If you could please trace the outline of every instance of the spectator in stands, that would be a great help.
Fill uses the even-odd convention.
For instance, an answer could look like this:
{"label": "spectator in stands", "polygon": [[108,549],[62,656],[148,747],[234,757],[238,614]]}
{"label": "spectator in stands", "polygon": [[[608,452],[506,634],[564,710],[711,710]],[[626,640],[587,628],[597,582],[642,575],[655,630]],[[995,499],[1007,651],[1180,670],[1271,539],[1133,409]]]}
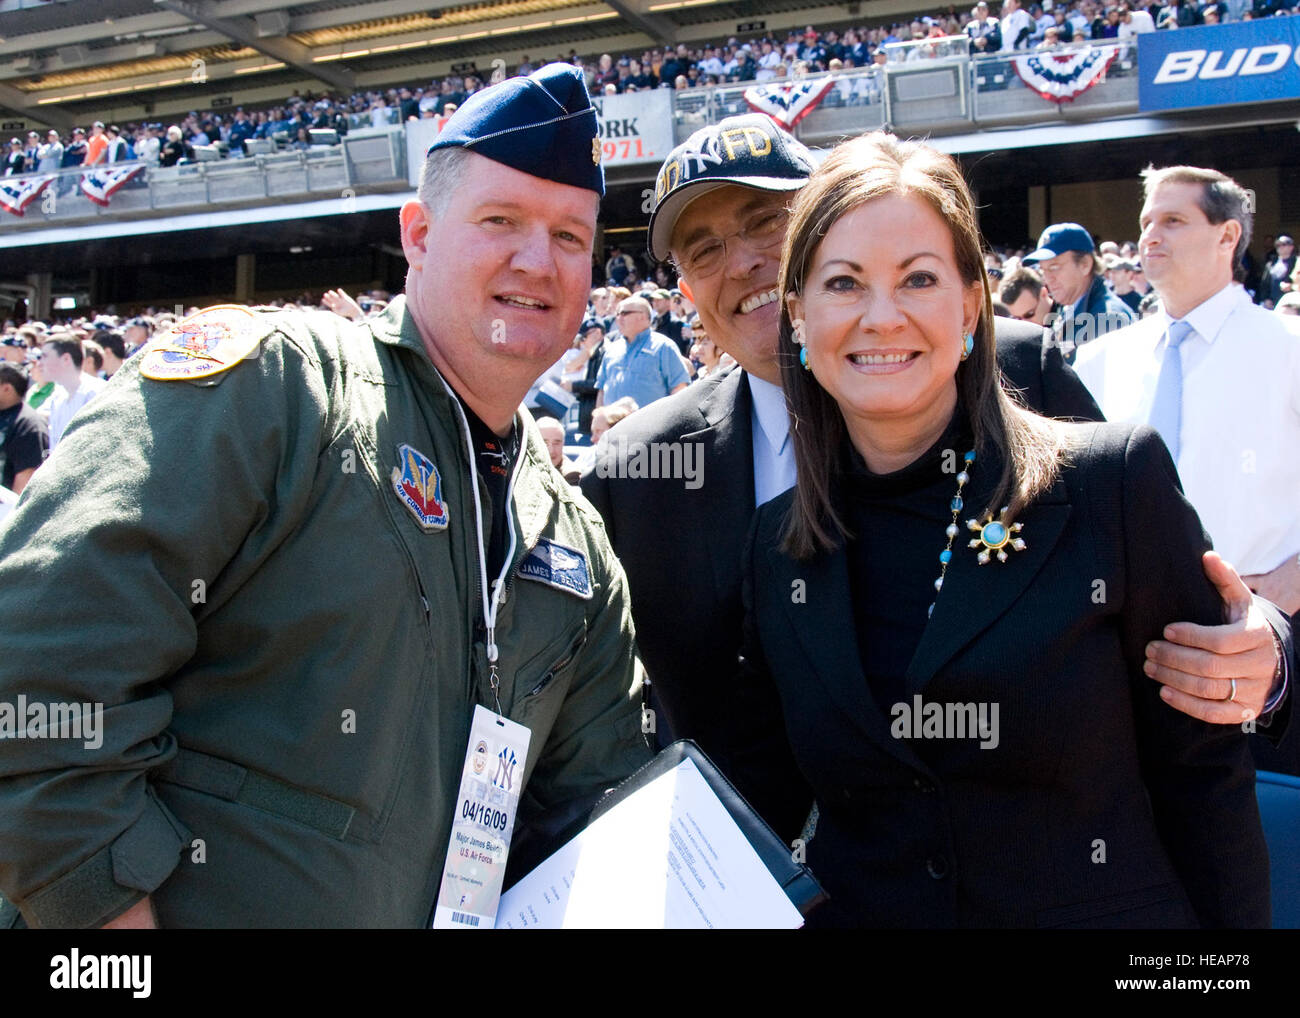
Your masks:
{"label": "spectator in stands", "polygon": [[102,329],[94,333],[93,340],[100,348],[102,365],[101,369],[103,378],[109,379],[118,371],[127,357],[126,347],[124,336],[119,332]]}
{"label": "spectator in stands", "polygon": [[239,106],[235,113],[234,121],[231,125],[228,143],[232,152],[239,156],[246,156],[246,142],[256,134],[256,126],[249,118],[243,108]]}
{"label": "spectator in stands", "polygon": [[103,350],[94,339],[82,339],[82,346],[83,355],[82,368],[83,374],[92,378],[104,380],[103,365]]}
{"label": "spectator in stands", "polygon": [[110,125],[106,131],[105,163],[115,163],[129,161],[133,155],[129,145],[122,135],[121,129],[116,125]]}
{"label": "spectator in stands", "polygon": [[630,297],[620,302],[617,317],[622,338],[608,346],[595,381],[599,392],[597,407],[614,402],[629,395],[641,407],[685,388],[689,379],[676,345],[666,337],[651,330],[652,314],[650,305],[641,297]]}
{"label": "spectator in stands", "polygon": [[1006,306],[1010,317],[1046,327],[1048,316],[1051,312],[1052,302],[1040,275],[1031,268],[1020,266],[1004,275],[997,290],[998,299]]}
{"label": "spectator in stands", "polygon": [[88,166],[98,165],[106,160],[108,147],[108,140],[105,129],[105,125],[99,121],[93,122],[91,135],[87,142],[85,157],[83,165]]}
{"label": "spectator in stands", "polygon": [[32,173],[37,170],[39,162],[40,137],[37,131],[28,131],[24,153],[24,172]]}
{"label": "spectator in stands", "polygon": [[649,298],[654,315],[652,327],[654,331],[666,336],[674,342],[683,354],[688,353],[690,342],[684,344],[682,336],[684,322],[672,314],[671,295],[667,290],[660,288],[652,291]]}
{"label": "spectator in stands", "polygon": [[631,256],[622,252],[619,246],[615,245],[610,248],[610,255],[605,264],[605,277],[612,285],[621,286],[635,269],[635,263]]}
{"label": "spectator in stands", "polygon": [[136,146],[137,157],[153,165],[158,163],[162,146],[162,140],[160,136],[162,132],[161,125],[156,123],[146,124],[143,130],[143,136]]}
{"label": "spectator in stands", "polygon": [[49,337],[42,348],[41,361],[44,376],[57,384],[57,389],[50,401],[50,435],[49,448],[53,452],[74,414],[100,391],[105,383],[100,379],[88,376],[82,371],[83,353],[81,341],[70,335]]}
{"label": "spectator in stands", "polygon": [[691,359],[698,365],[695,381],[699,381],[736,363],[719,348],[707,334],[702,324],[696,316],[689,325],[692,335]]}
{"label": "spectator in stands", "polygon": [[593,413],[591,428],[591,441],[593,445],[599,442],[608,430],[616,424],[638,410],[640,406],[630,397],[625,397],[610,405],[598,407]]}
{"label": "spectator in stands", "polygon": [[987,0],[979,0],[971,14],[971,18],[965,27],[965,32],[971,39],[972,54],[997,53],[1001,48],[1000,22],[991,16]]}
{"label": "spectator in stands", "polygon": [[377,94],[371,102],[369,110],[370,123],[372,127],[379,128],[388,126],[390,122],[390,110],[383,96]]}
{"label": "spectator in stands", "polygon": [[1022,259],[1027,264],[1036,265],[1054,302],[1052,327],[1053,341],[1060,346],[1067,363],[1072,363],[1076,347],[1104,334],[1129,325],[1135,317],[1126,304],[1110,294],[1101,275],[1093,239],[1086,229],[1077,223],[1060,223],[1048,227],[1040,236],[1037,249]]}
{"label": "spectator in stands", "polygon": [[1266,306],[1274,307],[1283,295],[1291,290],[1291,278],[1297,267],[1297,260],[1295,242],[1291,236],[1284,234],[1278,237],[1274,245],[1275,256],[1264,272],[1257,300]]}
{"label": "spectator in stands", "polygon": [[4,172],[5,176],[19,175],[25,172],[25,155],[22,145],[22,140],[18,138],[11,138],[9,145],[9,150],[5,157],[4,164]]}
{"label": "spectator in stands", "polygon": [[79,166],[84,163],[88,146],[84,129],[76,126],[72,132],[71,138],[65,145],[62,166],[66,168]]}
{"label": "spectator in stands", "polygon": [[1029,48],[1029,38],[1034,34],[1035,26],[1028,12],[1024,10],[1018,0],[1004,0],[1002,7],[1002,16],[999,28],[1002,40],[1001,51],[1005,53]]}
{"label": "spectator in stands", "polygon": [[55,173],[61,170],[64,150],[59,133],[56,129],[50,129],[47,133],[47,141],[38,149],[38,157],[37,170],[42,173]]}
{"label": "spectator in stands", "polygon": [[129,320],[123,330],[123,346],[126,352],[120,359],[125,359],[132,355],[146,344],[152,335],[153,323],[148,317],[141,316]]}
{"label": "spectator in stands", "polygon": [[54,383],[46,379],[42,369],[40,347],[28,351],[27,374],[29,382],[25,400],[26,405],[35,411],[41,411],[42,420],[48,420],[48,409],[47,402],[54,393],[56,387]]}
{"label": "spectator in stands", "polygon": [[12,363],[0,363],[0,485],[19,495],[48,453],[48,429],[43,416],[24,401],[29,389],[29,379],[22,369]]}
{"label": "spectator in stands", "polygon": [[545,444],[552,464],[562,474],[567,475],[574,470],[564,455],[565,430],[560,421],[550,416],[542,416],[537,418],[536,422]]}
{"label": "spectator in stands", "polygon": [[1121,14],[1118,38],[1122,41],[1134,35],[1155,32],[1155,25],[1150,13],[1137,3],[1121,2],[1119,6]]}
{"label": "spectator in stands", "polygon": [[159,164],[162,168],[174,166],[182,162],[192,162],[194,158],[194,148],[185,138],[181,128],[176,125],[170,125],[167,130],[167,140],[161,149]]}
{"label": "spectator in stands", "polygon": [[1135,287],[1133,277],[1138,265],[1135,261],[1117,256],[1107,256],[1105,276],[1113,294],[1127,305],[1136,315],[1143,296]]}

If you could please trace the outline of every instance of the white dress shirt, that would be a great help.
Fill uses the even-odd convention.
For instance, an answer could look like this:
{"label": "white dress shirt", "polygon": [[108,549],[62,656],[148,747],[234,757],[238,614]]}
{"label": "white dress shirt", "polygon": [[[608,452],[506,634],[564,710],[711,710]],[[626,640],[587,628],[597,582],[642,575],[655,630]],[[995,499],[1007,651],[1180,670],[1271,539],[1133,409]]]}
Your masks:
{"label": "white dress shirt", "polygon": [[92,399],[106,384],[103,380],[83,373],[75,392],[70,394],[62,385],[57,385],[50,401],[49,447],[51,453],[60,440],[66,428],[79,409]]}
{"label": "white dress shirt", "polygon": [[789,433],[789,421],[784,393],[780,386],[769,383],[746,372],[752,398],[751,423],[754,470],[755,504],[759,506],[794,486],[796,479],[795,459]]}
{"label": "white dress shirt", "polygon": [[[1215,548],[1244,575],[1269,572],[1300,552],[1300,350],[1300,341],[1270,312],[1254,305],[1241,287],[1233,283],[1190,311],[1184,318],[1195,330],[1181,345],[1182,401],[1178,471],[1188,498],[1214,542]],[[1172,317],[1164,311],[1079,347],[1075,369],[1110,422],[1145,423],[1149,420]]]}

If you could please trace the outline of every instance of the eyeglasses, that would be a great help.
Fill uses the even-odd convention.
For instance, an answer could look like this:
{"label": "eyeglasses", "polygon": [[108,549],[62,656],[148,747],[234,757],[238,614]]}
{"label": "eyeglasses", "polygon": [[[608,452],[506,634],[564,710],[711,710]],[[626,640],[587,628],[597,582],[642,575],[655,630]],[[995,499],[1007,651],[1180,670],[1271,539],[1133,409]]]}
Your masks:
{"label": "eyeglasses", "polygon": [[637,309],[626,309],[617,311],[615,317],[620,318],[628,315],[645,314],[644,311]]}
{"label": "eyeglasses", "polygon": [[682,255],[678,268],[681,273],[692,279],[704,278],[720,271],[725,260],[728,240],[738,238],[753,250],[764,251],[778,245],[783,239],[789,219],[789,212],[783,207],[762,209],[752,214],[742,229],[722,237],[704,237],[693,244]]}

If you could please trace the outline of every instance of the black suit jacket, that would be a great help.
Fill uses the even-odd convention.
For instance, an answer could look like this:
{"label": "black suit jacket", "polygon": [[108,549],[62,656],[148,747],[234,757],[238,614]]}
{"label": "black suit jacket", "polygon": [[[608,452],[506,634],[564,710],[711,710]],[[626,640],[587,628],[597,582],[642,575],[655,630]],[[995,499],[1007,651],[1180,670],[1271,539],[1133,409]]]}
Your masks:
{"label": "black suit jacket", "polygon": [[[608,459],[613,443],[581,481],[583,492],[601,513],[615,551],[627,573],[640,653],[652,682],[657,734],[662,745],[672,737],[692,738],[723,767],[732,748],[729,734],[739,722],[742,740],[746,724],[727,701],[725,680],[735,673],[741,634],[741,553],[754,514],[754,493],[750,391],[744,371],[738,370],[705,379],[632,415],[614,429],[625,443],[676,442],[698,444],[703,464],[702,484],[692,489],[681,480],[617,477]],[[1043,345],[1041,327],[998,317],[998,357],[1007,382],[1030,408],[1052,416],[1101,421],[1101,413],[1085,386],[1063,362],[1058,348]]]}
{"label": "black suit jacket", "polygon": [[[1145,647],[1171,618],[1218,623],[1220,598],[1200,569],[1200,552],[1209,545],[1195,513],[1181,495],[1173,462],[1156,433],[1144,427],[1080,424],[1073,462],[1053,489],[1020,514],[1027,549],[981,567],[962,536],[906,677],[907,704],[997,704],[997,724],[983,736],[946,729],[946,738],[917,738],[898,708],[889,714],[874,700],[860,663],[845,549],[799,563],[778,549],[792,491],[759,508],[746,554],[746,672],[738,682],[737,698],[770,705],[773,686],[780,699],[786,733],[752,731],[746,758],[732,761],[740,791],[771,788],[770,770],[788,768],[780,741],[785,734],[809,789],[786,814],[795,818],[813,792],[821,814],[806,860],[831,896],[820,923],[883,926],[1074,926],[1095,927],[1268,926],[1268,868],[1246,736],[1236,727],[1201,723],[1168,707],[1142,669]],[[982,506],[1001,466],[990,456],[973,475],[968,506]],[[794,582],[802,581],[807,601],[790,597]]]}

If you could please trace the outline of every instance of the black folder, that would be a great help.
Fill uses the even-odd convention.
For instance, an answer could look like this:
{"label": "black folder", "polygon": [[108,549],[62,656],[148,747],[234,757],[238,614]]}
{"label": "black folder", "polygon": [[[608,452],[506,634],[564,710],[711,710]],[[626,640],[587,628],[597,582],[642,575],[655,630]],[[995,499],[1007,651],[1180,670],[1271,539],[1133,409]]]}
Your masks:
{"label": "black folder", "polygon": [[[791,849],[752,808],[724,775],[692,740],[680,740],[668,746],[650,761],[601,798],[584,817],[569,825],[560,836],[548,840],[551,847],[558,849],[582,829],[632,794],[689,758],[693,763],[792,903],[805,916],[829,898],[808,867],[793,860]],[[528,869],[511,867],[515,875],[520,876],[533,866],[526,864]],[[543,858],[539,853],[530,853],[537,863]],[[515,882],[507,877],[506,887]]]}

